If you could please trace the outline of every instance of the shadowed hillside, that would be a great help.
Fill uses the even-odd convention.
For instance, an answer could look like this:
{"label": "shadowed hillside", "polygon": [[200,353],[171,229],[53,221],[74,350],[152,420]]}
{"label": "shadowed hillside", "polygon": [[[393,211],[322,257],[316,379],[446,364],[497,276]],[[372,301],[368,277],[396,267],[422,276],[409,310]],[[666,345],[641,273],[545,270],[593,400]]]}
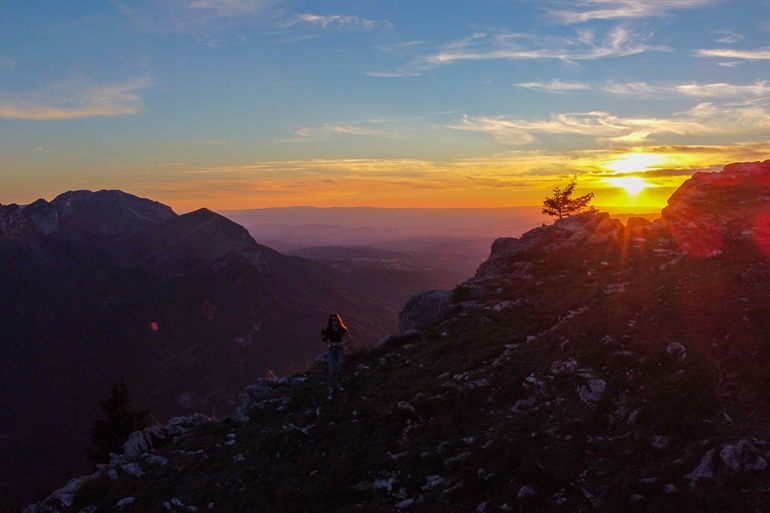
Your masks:
{"label": "shadowed hillside", "polygon": [[127,377],[136,401],[160,421],[197,410],[219,415],[232,411],[242,387],[269,371],[285,373],[302,366],[324,348],[317,331],[332,310],[348,313],[350,327],[360,345],[373,345],[382,334],[395,329],[394,307],[372,296],[363,297],[345,288],[342,272],[320,263],[282,255],[255,242],[244,228],[204,208],[178,217],[168,206],[117,191],[76,191],[63,194],[52,201],[39,200],[23,208],[16,205],[0,206],[0,333],[1,389],[14,392],[2,394],[0,437],[0,503],[31,500],[33,490],[63,478],[67,469],[79,473],[89,467],[84,458],[93,419],[99,417],[98,402],[123,374]]}
{"label": "shadowed hillside", "polygon": [[625,225],[605,214],[584,214],[566,218],[513,239],[496,239],[490,256],[473,278],[448,293],[427,292],[410,299],[401,315],[401,335],[388,337],[375,349],[354,352],[348,357],[345,390],[326,400],[323,362],[288,378],[256,381],[241,396],[241,407],[228,419],[213,422],[202,416],[183,418],[133,435],[122,456],[90,476],[82,477],[27,511],[177,511],[210,509],[216,511],[570,511],[743,512],[769,509],[770,412],[766,390],[770,357],[766,305],[770,303],[770,212],[770,163],[732,164],[719,174],[698,173],[675,193],[658,221],[630,218]]}

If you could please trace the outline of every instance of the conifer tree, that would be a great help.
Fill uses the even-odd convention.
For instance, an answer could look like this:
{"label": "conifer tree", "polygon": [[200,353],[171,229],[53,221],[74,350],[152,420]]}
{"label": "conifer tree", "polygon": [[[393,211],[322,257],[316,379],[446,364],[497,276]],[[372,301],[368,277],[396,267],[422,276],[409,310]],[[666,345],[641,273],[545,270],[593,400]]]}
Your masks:
{"label": "conifer tree", "polygon": [[562,190],[559,186],[553,189],[554,195],[546,198],[543,202],[543,206],[542,213],[559,219],[586,211],[596,212],[596,210],[593,206],[589,206],[590,201],[594,198],[594,193],[590,193],[586,195],[573,199],[571,197],[576,186],[576,180],[574,177],[567,186]]}
{"label": "conifer tree", "polygon": [[137,410],[133,405],[132,400],[125,377],[112,385],[109,397],[101,401],[101,408],[104,419],[94,421],[92,441],[93,447],[87,450],[89,458],[96,463],[103,463],[108,462],[110,453],[120,454],[124,443],[128,440],[130,434],[135,431],[144,429],[146,425],[144,418],[149,414],[146,410]]}

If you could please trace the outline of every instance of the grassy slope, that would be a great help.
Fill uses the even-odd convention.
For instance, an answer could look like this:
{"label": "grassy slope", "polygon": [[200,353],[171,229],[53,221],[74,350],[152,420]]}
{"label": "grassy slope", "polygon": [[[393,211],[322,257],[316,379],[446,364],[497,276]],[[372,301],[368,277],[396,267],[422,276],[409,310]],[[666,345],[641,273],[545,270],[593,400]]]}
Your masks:
{"label": "grassy slope", "polygon": [[[325,364],[319,361],[306,371],[308,382],[290,387],[291,406],[254,413],[246,427],[227,420],[199,428],[178,443],[157,450],[171,460],[167,466],[151,466],[142,478],[121,477],[115,484],[105,477],[86,484],[70,511],[96,504],[105,512],[123,497],[138,499],[121,511],[167,511],[163,504],[173,498],[204,511],[211,502],[215,511],[387,511],[406,497],[418,500],[409,511],[474,511],[486,501],[488,511],[499,511],[504,503],[519,511],[586,511],[597,507],[612,511],[751,511],[770,508],[768,472],[733,474],[718,466],[716,479],[691,488],[684,476],[697,467],[707,450],[743,439],[770,440],[767,399],[763,393],[770,376],[767,321],[768,273],[765,258],[753,246],[737,244],[712,258],[681,257],[674,244],[663,241],[656,245],[631,242],[518,256],[535,264],[530,279],[502,278],[486,283],[482,290],[462,286],[454,291],[455,300],[481,300],[481,308],[460,307],[441,325],[421,337],[396,339],[384,347],[348,355],[346,390],[326,400]],[[606,394],[596,403],[584,404],[577,394],[592,378],[606,380]],[[574,358],[581,370],[568,374],[551,374],[551,363]],[[670,342],[682,343],[688,351],[683,363],[665,352]],[[510,409],[517,401],[534,397],[534,405],[519,414]],[[533,486],[538,494],[525,500],[515,498],[522,485]],[[365,484],[392,479],[391,488],[366,489]],[[427,490],[428,476],[442,476],[444,484]],[[517,306],[496,311],[490,307],[505,301],[518,301]],[[608,293],[608,286],[623,283],[626,292]],[[478,379],[487,379],[490,386],[470,387]],[[663,493],[666,484],[675,485],[680,492]],[[284,426],[309,427],[308,435]],[[657,448],[653,440],[665,440],[665,447]],[[233,462],[240,453],[246,460]]]}

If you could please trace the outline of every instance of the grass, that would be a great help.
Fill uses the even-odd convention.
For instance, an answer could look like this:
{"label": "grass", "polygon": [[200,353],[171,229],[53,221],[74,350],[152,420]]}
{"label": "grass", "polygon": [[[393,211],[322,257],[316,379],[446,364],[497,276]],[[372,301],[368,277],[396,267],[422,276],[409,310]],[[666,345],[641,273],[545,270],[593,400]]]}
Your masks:
{"label": "grass", "polygon": [[[200,510],[239,512],[392,511],[395,503],[410,498],[417,501],[407,509],[416,512],[474,511],[485,501],[493,512],[507,504],[516,511],[577,511],[598,506],[608,511],[739,512],[768,509],[770,477],[766,472],[732,475],[717,461],[717,478],[691,489],[685,475],[698,466],[705,451],[747,437],[770,440],[769,405],[761,390],[769,380],[770,342],[765,314],[770,277],[756,272],[748,282],[739,272],[762,265],[763,259],[741,247],[712,259],[685,258],[660,270],[674,256],[615,243],[601,249],[579,248],[522,256],[533,261],[532,279],[493,279],[481,289],[465,285],[453,290],[453,301],[481,301],[480,307],[458,308],[421,337],[398,337],[383,347],[357,350],[346,355],[344,391],[327,400],[325,362],[307,362],[303,367],[307,381],[285,391],[292,401],[285,409],[267,408],[250,412],[251,421],[244,426],[230,420],[199,427],[177,442],[157,450],[170,459],[167,466],[148,467],[143,478],[97,479],[83,487],[69,512],[94,504],[109,512],[122,497],[137,497],[121,511],[168,511],[164,504],[175,498]],[[595,403],[582,402],[578,393],[592,378],[606,381],[605,395]],[[576,360],[579,371],[556,375],[550,372],[553,361]],[[687,358],[679,362],[665,351],[672,341],[686,346]],[[522,486],[533,486],[538,495],[524,500],[515,497]],[[518,414],[510,409],[517,401],[533,398],[533,404]],[[442,476],[443,485],[430,489],[428,476]],[[656,449],[653,437],[665,437],[666,447]],[[495,311],[493,305],[513,301],[515,306]],[[663,493],[665,484],[675,484],[679,493]],[[476,380],[487,380],[489,386],[469,387]],[[289,428],[290,424],[308,429],[308,434]],[[616,284],[624,284],[625,292],[612,292]]]}

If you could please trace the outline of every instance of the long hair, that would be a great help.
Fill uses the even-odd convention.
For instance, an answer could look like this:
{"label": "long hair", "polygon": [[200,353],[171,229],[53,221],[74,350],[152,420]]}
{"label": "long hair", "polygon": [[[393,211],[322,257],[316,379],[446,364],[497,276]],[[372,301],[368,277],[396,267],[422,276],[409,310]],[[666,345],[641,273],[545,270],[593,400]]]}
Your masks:
{"label": "long hair", "polygon": [[332,319],[336,317],[339,327],[343,330],[347,332],[348,330],[344,324],[340,316],[336,313],[332,313],[329,317],[325,330],[326,333],[330,333],[333,329],[332,324]]}

